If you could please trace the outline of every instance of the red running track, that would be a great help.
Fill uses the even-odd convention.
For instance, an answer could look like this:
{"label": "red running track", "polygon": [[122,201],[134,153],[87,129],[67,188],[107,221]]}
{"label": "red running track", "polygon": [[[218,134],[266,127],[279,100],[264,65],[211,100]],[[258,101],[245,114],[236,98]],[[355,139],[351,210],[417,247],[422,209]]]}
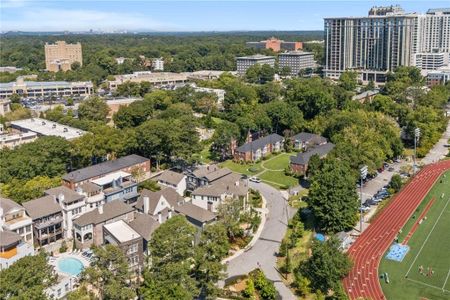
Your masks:
{"label": "red running track", "polygon": [[345,290],[350,299],[356,299],[360,298],[376,300],[385,298],[379,281],[378,268],[381,259],[386,250],[389,248],[399,231],[405,224],[415,211],[436,181],[444,171],[450,169],[450,160],[434,163],[427,166],[420,171],[383,210],[355,242],[349,249],[348,254],[353,261],[354,265],[350,273],[343,281]]}

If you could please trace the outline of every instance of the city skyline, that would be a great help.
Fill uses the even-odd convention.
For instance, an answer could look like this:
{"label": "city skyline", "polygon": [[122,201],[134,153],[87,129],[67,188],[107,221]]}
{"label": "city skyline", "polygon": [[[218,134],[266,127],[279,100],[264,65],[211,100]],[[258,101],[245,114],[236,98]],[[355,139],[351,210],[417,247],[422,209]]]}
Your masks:
{"label": "city skyline", "polygon": [[8,0],[1,3],[0,28],[1,32],[10,31],[86,31],[90,30],[99,31],[188,31],[262,31],[281,30],[285,31],[308,30],[323,30],[323,18],[345,16],[366,16],[369,9],[375,5],[401,5],[406,12],[425,13],[427,9],[432,8],[449,7],[446,1],[314,1],[211,1],[130,1],[124,2],[108,0],[86,1],[54,1]]}

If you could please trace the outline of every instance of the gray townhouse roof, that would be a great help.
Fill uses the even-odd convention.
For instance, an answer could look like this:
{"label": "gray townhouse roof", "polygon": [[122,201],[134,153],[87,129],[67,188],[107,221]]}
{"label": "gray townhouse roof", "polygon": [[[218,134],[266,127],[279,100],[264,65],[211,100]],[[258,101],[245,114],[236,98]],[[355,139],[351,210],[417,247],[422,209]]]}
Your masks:
{"label": "gray townhouse roof", "polygon": [[319,135],[311,133],[303,132],[300,133],[295,135],[291,138],[295,141],[299,141],[303,143],[308,143],[319,144],[326,143],[327,141],[327,139]]}
{"label": "gray townhouse roof", "polygon": [[241,182],[236,186],[235,182],[231,183],[223,182],[215,183],[197,188],[192,193],[192,195],[202,196],[206,196],[219,197],[224,194],[228,194],[236,196],[245,196],[248,192],[248,187],[243,184],[245,183]]}
{"label": "gray townhouse roof", "polygon": [[[58,198],[58,200],[64,203],[68,204],[78,200],[84,199],[84,195],[81,195],[74,191],[64,186],[60,186],[58,187],[52,188],[45,191],[45,194],[50,195],[52,195]],[[60,194],[64,195],[64,200],[60,199]]]}
{"label": "gray townhouse roof", "polygon": [[158,182],[160,180],[168,183],[173,185],[177,185],[183,180],[185,176],[184,174],[175,172],[170,170],[166,170],[157,177]]}
{"label": "gray townhouse roof", "polygon": [[90,224],[94,224],[94,225],[102,223],[128,213],[134,211],[133,207],[126,204],[120,200],[114,200],[103,205],[103,212],[104,213],[100,214],[98,209],[88,212],[82,215],[73,221],[74,224],[81,226],[85,226]]}
{"label": "gray townhouse roof", "polygon": [[144,214],[137,214],[134,220],[129,223],[129,226],[133,229],[147,241],[151,239],[151,236],[154,231],[159,227],[160,223],[152,217],[150,215]]}
{"label": "gray townhouse roof", "polygon": [[149,214],[153,215],[157,205],[162,195],[166,199],[171,207],[173,207],[184,201],[183,197],[182,197],[172,188],[168,187],[155,192],[145,189],[142,190],[140,195],[136,203],[135,208],[143,211],[143,197],[145,196],[149,197],[150,203],[149,210]]}
{"label": "gray townhouse roof", "polygon": [[189,217],[202,223],[206,223],[212,221],[216,218],[215,214],[207,210],[193,204],[189,202],[176,206],[174,209],[176,212],[182,215]]}
{"label": "gray townhouse roof", "polygon": [[91,166],[71,172],[63,176],[63,180],[73,182],[78,182],[86,180],[95,177],[111,173],[133,165],[149,161],[149,159],[138,155],[133,154],[113,160],[108,161]]}
{"label": "gray townhouse roof", "polygon": [[23,204],[29,216],[34,220],[39,219],[43,217],[55,214],[62,211],[61,207],[50,194],[46,196],[42,197],[32,200],[28,201]]}
{"label": "gray townhouse roof", "polygon": [[307,151],[308,152],[299,153],[295,156],[291,156],[289,161],[293,164],[304,165],[308,164],[308,163],[312,155],[318,154],[321,158],[322,157],[329,153],[335,146],[333,143],[329,143],[321,145],[320,145],[313,148]]}
{"label": "gray townhouse roof", "polygon": [[20,235],[15,232],[8,230],[2,230],[4,231],[0,231],[1,232],[0,237],[0,246],[4,247],[18,243],[22,238]]}
{"label": "gray townhouse roof", "polygon": [[3,210],[3,214],[7,214],[11,211],[19,209],[20,210],[24,208],[19,204],[10,199],[6,198],[0,197],[0,206]]}
{"label": "gray townhouse roof", "polygon": [[369,90],[353,96],[352,99],[353,100],[362,100],[375,95],[379,94],[379,90]]}
{"label": "gray townhouse roof", "polygon": [[276,144],[274,143],[283,141],[283,137],[275,133],[274,133],[245,144],[241,146],[236,149],[237,152],[250,152],[258,149],[262,149],[268,144]]}
{"label": "gray townhouse roof", "polygon": [[210,182],[217,180],[232,173],[232,172],[230,169],[226,168],[221,168],[213,172],[206,174],[204,177]]}
{"label": "gray townhouse roof", "polygon": [[207,174],[214,172],[220,169],[220,168],[218,165],[212,164],[213,165],[199,166],[193,171],[192,172],[193,175],[198,178],[205,177],[206,177]]}
{"label": "gray townhouse roof", "polygon": [[86,182],[79,186],[83,192],[88,193],[93,193],[99,191],[101,191],[102,188],[99,186],[91,182]]}

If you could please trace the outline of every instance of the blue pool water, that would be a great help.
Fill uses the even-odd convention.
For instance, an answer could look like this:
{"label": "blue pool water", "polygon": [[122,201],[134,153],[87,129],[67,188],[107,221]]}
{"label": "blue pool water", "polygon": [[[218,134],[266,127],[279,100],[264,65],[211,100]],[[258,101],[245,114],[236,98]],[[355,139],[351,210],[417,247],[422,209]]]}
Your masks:
{"label": "blue pool water", "polygon": [[79,260],[75,258],[66,257],[68,258],[63,258],[58,261],[58,269],[62,272],[75,276],[76,276],[81,273],[84,267],[83,263]]}

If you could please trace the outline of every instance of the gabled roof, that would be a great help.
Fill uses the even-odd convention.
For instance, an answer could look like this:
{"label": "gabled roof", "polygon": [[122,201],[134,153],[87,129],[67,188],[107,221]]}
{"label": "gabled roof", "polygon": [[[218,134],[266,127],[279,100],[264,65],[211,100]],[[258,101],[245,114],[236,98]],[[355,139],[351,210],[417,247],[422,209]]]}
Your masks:
{"label": "gabled roof", "polygon": [[295,141],[299,141],[303,143],[321,144],[327,142],[327,139],[319,135],[311,133],[303,132],[300,133],[295,135],[294,135],[292,139]]}
{"label": "gabled roof", "polygon": [[196,169],[192,171],[192,174],[198,178],[204,177],[208,174],[216,171],[220,169],[218,165],[213,164],[211,165],[204,165],[196,167]]}
{"label": "gabled roof", "polygon": [[133,154],[113,160],[108,161],[91,166],[71,172],[63,176],[63,180],[68,181],[74,182],[78,182],[86,180],[95,177],[107,174],[116,171],[141,163],[149,161],[150,160],[146,158],[138,155]]}
{"label": "gabled roof", "polygon": [[61,207],[55,200],[52,195],[48,195],[43,197],[28,201],[23,204],[29,216],[34,220],[47,216],[55,214],[62,211]]}
{"label": "gabled roof", "polygon": [[198,188],[193,191],[192,195],[204,196],[208,196],[219,197],[224,194],[236,196],[245,196],[248,192],[248,188],[243,182],[239,182],[237,186],[235,182],[227,182],[219,182],[204,186]]}
{"label": "gabled roof", "polygon": [[[64,203],[69,204],[75,201],[80,200],[84,198],[84,195],[79,194],[76,192],[64,186],[60,186],[58,187],[52,188],[45,191],[45,194],[50,195],[52,195],[58,198],[58,200]],[[64,197],[64,199],[60,199],[60,198],[61,193]]]}
{"label": "gabled roof", "polygon": [[137,214],[134,220],[129,223],[130,227],[134,229],[141,236],[147,241],[151,239],[151,236],[154,231],[159,227],[160,223],[152,217],[150,215],[144,214]]}
{"label": "gabled roof", "polygon": [[79,186],[82,191],[89,194],[89,193],[93,193],[96,192],[101,191],[102,188],[99,186],[91,182],[86,182]]}
{"label": "gabled roof", "polygon": [[103,205],[103,212],[104,213],[100,214],[98,209],[88,212],[82,215],[72,222],[80,226],[85,226],[89,224],[94,224],[94,225],[102,223],[128,213],[134,211],[133,207],[126,204],[120,200],[115,200],[110,202]]}
{"label": "gabled roof", "polygon": [[168,187],[156,192],[145,189],[142,190],[140,195],[136,203],[135,208],[143,211],[143,197],[145,196],[149,197],[150,203],[149,210],[149,214],[153,215],[157,206],[162,196],[166,200],[171,207],[173,207],[184,201],[183,197],[182,197],[172,188]]}
{"label": "gabled roof", "polygon": [[184,174],[178,173],[170,170],[166,170],[157,177],[157,180],[160,181],[166,182],[173,185],[178,185],[183,179],[184,181],[185,176]]}
{"label": "gabled roof", "polygon": [[271,144],[276,144],[274,143],[283,141],[283,137],[275,133],[274,133],[245,144],[241,146],[236,149],[237,152],[247,152],[254,151],[258,149],[263,149],[266,145]]}
{"label": "gabled roof", "polygon": [[321,158],[322,157],[329,153],[335,146],[333,143],[329,143],[321,145],[320,145],[313,148],[307,151],[308,152],[299,153],[295,156],[291,156],[289,161],[293,164],[304,165],[308,164],[308,163],[312,155],[318,154]]}
{"label": "gabled roof", "polygon": [[174,209],[176,212],[187,217],[189,217],[202,223],[206,223],[212,221],[216,218],[215,214],[207,210],[193,204],[189,202],[176,206]]}
{"label": "gabled roof", "polygon": [[19,204],[10,199],[6,198],[0,197],[0,206],[3,210],[3,214],[5,215],[14,210],[21,210],[24,208]]}
{"label": "gabled roof", "polygon": [[228,175],[232,173],[232,172],[230,169],[226,168],[221,168],[213,172],[206,174],[204,177],[210,182],[214,181]]}

